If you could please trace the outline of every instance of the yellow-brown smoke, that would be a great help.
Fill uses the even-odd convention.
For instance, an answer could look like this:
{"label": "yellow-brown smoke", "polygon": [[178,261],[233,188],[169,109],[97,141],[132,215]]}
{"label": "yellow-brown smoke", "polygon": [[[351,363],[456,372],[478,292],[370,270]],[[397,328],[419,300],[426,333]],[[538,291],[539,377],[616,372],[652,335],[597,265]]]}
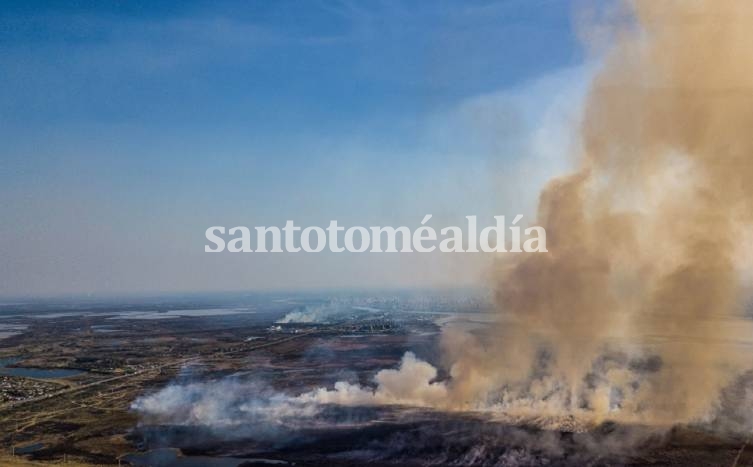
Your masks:
{"label": "yellow-brown smoke", "polygon": [[[447,333],[444,343],[452,369],[451,397],[455,406],[522,400],[530,411],[581,412],[655,422],[681,422],[705,417],[713,407],[720,391],[751,357],[729,343],[736,338],[732,319],[740,317],[741,299],[736,259],[741,234],[753,215],[753,2],[709,0],[645,1],[630,4],[637,22],[617,31],[613,45],[590,90],[581,127],[582,152],[577,173],[551,181],[541,195],[538,223],[546,228],[549,253],[521,254],[520,259],[497,274],[496,303],[503,318],[491,340],[460,333]],[[630,366],[603,359],[606,351],[620,352],[633,359],[659,357],[658,369],[636,373]]]}

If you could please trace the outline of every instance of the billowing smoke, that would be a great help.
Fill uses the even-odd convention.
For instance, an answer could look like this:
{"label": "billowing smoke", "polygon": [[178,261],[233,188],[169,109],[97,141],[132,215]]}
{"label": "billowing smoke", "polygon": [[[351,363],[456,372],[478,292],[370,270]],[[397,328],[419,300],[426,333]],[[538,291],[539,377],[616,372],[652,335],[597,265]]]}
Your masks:
{"label": "billowing smoke", "polygon": [[297,309],[288,313],[276,322],[282,324],[298,323],[313,324],[311,323],[324,324],[328,323],[343,314],[343,310],[326,305],[320,305],[318,306],[305,306],[300,309]]}
{"label": "billowing smoke", "polygon": [[[495,279],[497,311],[506,318],[490,333],[484,335],[447,331],[442,341],[451,378],[444,384],[425,384],[408,397],[378,388],[371,396],[383,403],[392,401],[463,410],[494,410],[531,415],[576,416],[597,421],[605,418],[661,424],[709,419],[719,407],[721,391],[750,363],[750,351],[735,343],[746,338],[740,282],[740,239],[753,218],[753,140],[749,134],[753,124],[753,34],[748,26],[753,6],[745,2],[700,1],[634,2],[630,21],[614,26],[613,44],[591,86],[582,119],[577,171],[551,181],[540,196],[538,222],[547,228],[548,254],[524,254],[500,267]],[[334,390],[319,393],[330,403],[364,394],[343,384]],[[390,382],[395,388],[415,384],[409,379]],[[423,375],[435,375],[428,367]]]}
{"label": "billowing smoke", "polygon": [[[441,341],[449,379],[436,382],[437,369],[407,353],[398,369],[378,372],[373,389],[341,382],[334,387],[277,399],[273,405],[248,406],[248,413],[257,415],[292,408],[300,414],[323,404],[356,405],[412,405],[448,410],[479,410],[530,417],[567,417],[597,421],[607,419],[660,425],[706,420],[723,411],[726,398],[751,400],[749,390],[730,390],[751,363],[750,348],[735,344],[751,338],[749,321],[743,319],[739,247],[753,219],[753,49],[753,3],[733,0],[647,1],[631,3],[634,19],[614,28],[613,44],[589,91],[582,122],[576,172],[551,181],[540,196],[538,223],[546,228],[549,253],[522,254],[500,266],[495,275],[497,311],[502,318],[486,334],[447,330]],[[134,404],[144,413],[183,413],[169,408],[173,390],[169,389]],[[203,403],[182,416],[199,421],[214,417],[214,406]],[[182,388],[176,400],[194,397],[192,388]],[[749,420],[734,421],[735,430],[750,430]]]}
{"label": "billowing smoke", "polygon": [[225,433],[233,433],[240,437],[248,436],[261,437],[277,435],[281,429],[292,429],[300,420],[317,415],[319,411],[316,405],[282,394],[257,381],[245,381],[230,377],[220,380],[181,384],[171,384],[157,392],[137,398],[132,404],[132,408],[140,413],[145,422],[168,423],[176,425],[205,427]]}
{"label": "billowing smoke", "polygon": [[[616,29],[614,46],[592,84],[582,120],[580,166],[574,174],[551,181],[540,196],[539,223],[546,227],[550,253],[524,255],[498,273],[496,291],[498,310],[511,318],[486,342],[467,335],[447,334],[444,347],[452,366],[450,395],[458,406],[519,397],[541,403],[541,410],[656,422],[689,421],[709,416],[721,392],[751,356],[732,342],[741,335],[729,323],[742,315],[737,257],[743,229],[749,227],[753,210],[753,141],[749,134],[753,124],[753,33],[748,25],[753,5],[745,1],[641,1],[631,4],[638,23]],[[637,372],[629,365],[605,362],[604,357],[610,350],[627,354],[628,360],[657,357],[656,371]]]}
{"label": "billowing smoke", "polygon": [[280,324],[328,324],[363,318],[367,314],[378,311],[367,306],[362,306],[362,301],[357,298],[345,298],[337,297],[315,305],[303,305],[291,311],[277,321]]}
{"label": "billowing smoke", "polygon": [[411,352],[406,352],[402,359],[398,369],[385,369],[378,372],[374,378],[376,389],[367,388],[341,381],[335,384],[334,390],[322,388],[301,395],[297,398],[302,401],[321,404],[360,405],[395,405],[441,407],[447,403],[448,397],[447,388],[444,383],[435,381],[437,374],[436,368],[427,362],[420,360]]}
{"label": "billowing smoke", "polygon": [[398,368],[381,370],[374,377],[375,389],[342,381],[335,384],[334,389],[321,388],[295,396],[277,392],[258,381],[245,381],[232,377],[214,381],[170,385],[155,393],[140,397],[132,404],[132,408],[148,418],[153,416],[159,421],[182,425],[208,426],[220,429],[236,427],[256,421],[259,425],[286,426],[291,422],[319,415],[321,405],[331,404],[351,406],[395,405],[436,407],[442,405],[448,400],[446,387],[444,383],[434,381],[438,372],[432,365],[415,357],[413,353],[407,352],[403,357]]}
{"label": "billowing smoke", "polygon": [[404,355],[398,368],[381,370],[374,376],[374,388],[342,381],[335,384],[334,389],[319,388],[297,395],[277,391],[260,379],[249,379],[238,376],[229,376],[222,379],[188,383],[173,383],[156,392],[138,397],[130,407],[139,413],[143,426],[166,425],[198,430],[197,441],[253,439],[258,442],[282,445],[290,443],[301,437],[297,434],[308,430],[364,427],[381,418],[380,406],[399,406],[440,407],[448,400],[446,384],[433,381],[438,373],[433,366],[408,352]]}

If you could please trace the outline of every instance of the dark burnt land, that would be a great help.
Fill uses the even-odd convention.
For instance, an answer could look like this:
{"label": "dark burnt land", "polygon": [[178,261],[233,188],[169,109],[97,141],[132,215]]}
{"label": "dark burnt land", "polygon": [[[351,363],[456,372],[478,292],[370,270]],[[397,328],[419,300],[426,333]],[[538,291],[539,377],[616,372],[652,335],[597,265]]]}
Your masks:
{"label": "dark burnt land", "polygon": [[[5,364],[0,375],[0,440],[5,455],[43,462],[73,461],[97,465],[215,465],[222,466],[286,464],[331,466],[362,465],[746,465],[753,463],[753,448],[744,448],[744,438],[717,436],[702,428],[682,427],[661,431],[639,426],[621,426],[608,422],[585,431],[558,431],[504,423],[480,414],[453,414],[402,407],[324,407],[312,422],[275,431],[237,430],[233,436],[208,427],[165,424],[143,417],[131,408],[137,397],[155,392],[171,384],[221,380],[226,377],[264,382],[269,389],[294,396],[345,379],[368,387],[378,369],[394,368],[408,349],[437,365],[440,322],[450,316],[484,312],[484,303],[462,297],[359,296],[354,298],[267,295],[253,296],[166,299],[116,303],[38,303],[2,306],[0,322],[26,328],[0,341],[0,356]],[[449,377],[440,371],[440,380]]]}

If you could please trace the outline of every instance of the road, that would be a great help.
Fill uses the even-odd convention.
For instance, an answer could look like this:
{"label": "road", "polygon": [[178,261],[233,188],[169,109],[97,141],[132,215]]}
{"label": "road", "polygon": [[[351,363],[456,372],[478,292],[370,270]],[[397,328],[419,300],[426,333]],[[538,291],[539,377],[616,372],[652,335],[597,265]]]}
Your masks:
{"label": "road", "polygon": [[[165,369],[185,365],[199,361],[209,355],[202,355],[193,356],[183,358],[171,362],[151,367],[138,370],[134,372],[99,380],[84,384],[72,386],[65,389],[40,396],[19,401],[15,401],[0,405],[0,412],[7,411],[26,405],[87,390],[97,386],[101,386],[120,381],[128,381],[136,377],[152,372],[159,372]],[[214,353],[211,357],[226,356],[242,352],[251,352],[259,349],[281,344],[298,338],[310,335],[317,332],[321,332],[324,329],[316,329],[298,333],[250,347],[245,347],[241,349],[224,352]]]}

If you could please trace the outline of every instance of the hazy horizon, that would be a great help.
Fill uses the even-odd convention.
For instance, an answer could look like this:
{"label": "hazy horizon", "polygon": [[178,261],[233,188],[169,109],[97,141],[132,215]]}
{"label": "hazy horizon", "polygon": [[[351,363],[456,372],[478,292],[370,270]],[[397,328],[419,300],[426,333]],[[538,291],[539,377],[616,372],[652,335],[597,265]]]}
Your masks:
{"label": "hazy horizon", "polygon": [[281,226],[289,219],[300,225],[326,225],[331,219],[347,225],[418,226],[424,214],[432,214],[436,226],[457,225],[463,217],[526,214],[532,222],[537,191],[548,178],[567,169],[570,139],[594,65],[578,40],[571,2],[358,3],[220,2],[193,1],[176,4],[151,2],[9,5],[0,12],[0,137],[3,141],[0,159],[0,296],[70,295],[324,287],[362,288],[484,286],[488,260],[484,255],[352,254],[204,254],[204,231],[212,225]]}

